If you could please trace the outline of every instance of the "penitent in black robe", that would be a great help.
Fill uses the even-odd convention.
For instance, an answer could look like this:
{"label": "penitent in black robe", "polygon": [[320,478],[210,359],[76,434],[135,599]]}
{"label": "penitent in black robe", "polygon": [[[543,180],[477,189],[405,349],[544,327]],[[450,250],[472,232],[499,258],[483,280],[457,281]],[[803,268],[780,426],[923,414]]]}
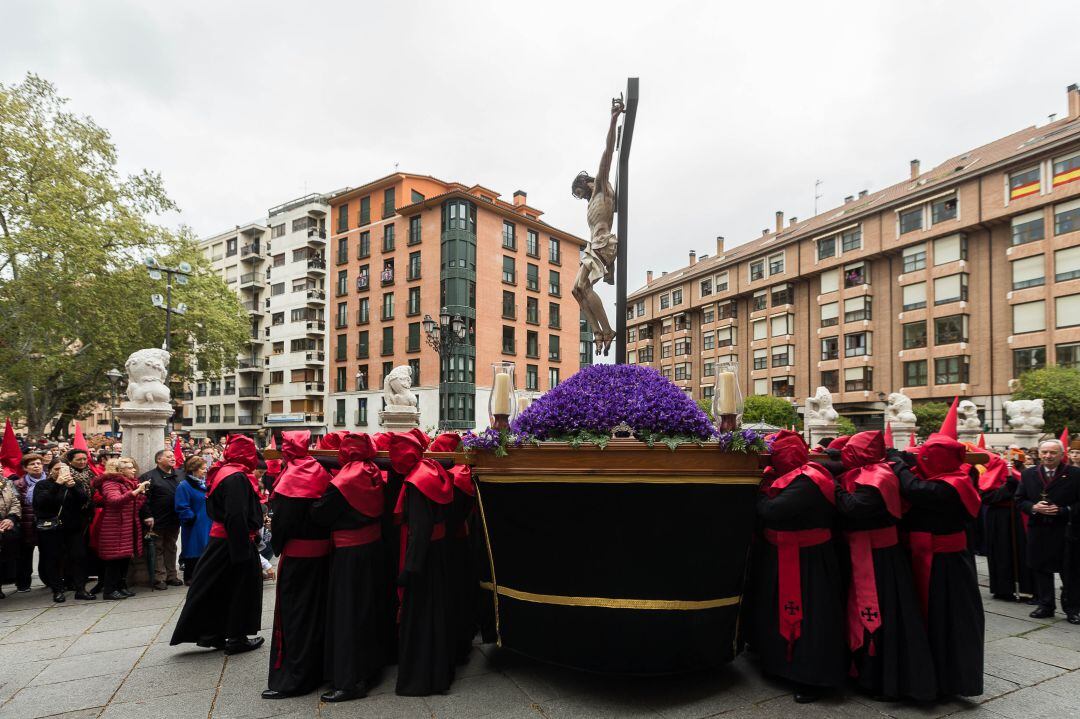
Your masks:
{"label": "penitent in black robe", "polygon": [[224,525],[228,538],[212,537],[200,559],[170,644],[198,642],[208,645],[220,644],[224,639],[239,639],[258,632],[261,624],[262,602],[262,581],[261,566],[251,533],[258,531],[263,523],[262,506],[247,477],[241,473],[235,473],[221,479],[207,498],[206,508],[209,518]]}
{"label": "penitent in black robe", "polygon": [[[943,696],[974,696],[983,693],[984,614],[973,555],[966,549],[958,552],[934,553],[931,565],[926,626],[936,673],[939,694]],[[946,482],[919,479],[899,460],[891,462],[900,480],[902,495],[912,504],[903,519],[902,527],[909,532],[929,532],[939,536],[966,532],[972,519],[956,490]]]}
{"label": "penitent in black robe", "polygon": [[430,500],[412,484],[405,483],[405,517],[407,535],[403,569],[397,583],[404,588],[401,606],[396,693],[403,696],[424,696],[440,693],[448,689],[454,678],[454,630],[448,615],[449,597],[446,539],[432,539],[432,533],[440,525],[445,529],[446,507]]}
{"label": "penitent in black robe", "polygon": [[[383,630],[383,618],[386,593],[386,576],[383,565],[383,543],[380,539],[367,544],[334,548],[331,561],[329,585],[324,673],[332,688],[362,694],[377,682],[385,662],[386,652],[384,645],[387,639]],[[379,519],[373,519],[354,509],[336,487],[331,486],[312,508],[311,517],[314,522],[333,531],[355,530],[379,524]]]}
{"label": "penitent in black robe", "polygon": [[455,487],[453,503],[448,507],[446,550],[450,590],[450,604],[447,613],[454,627],[454,655],[457,663],[464,663],[468,659],[478,627],[477,609],[479,600],[478,579],[475,564],[475,556],[470,534],[472,527],[471,517],[476,503],[475,497]]}
{"label": "penitent in black robe", "polygon": [[399,528],[396,523],[394,512],[403,484],[404,476],[390,468],[385,471],[386,482],[384,486],[384,512],[381,518],[384,580],[382,583],[385,593],[382,605],[382,634],[384,638],[385,664],[390,665],[396,664],[398,660],[398,626],[400,606],[397,580],[399,572],[400,554]]}
{"label": "penitent in black robe", "polygon": [[1027,541],[1026,532],[1021,513],[1014,500],[1018,482],[1016,478],[1010,476],[1000,488],[980,492],[984,508],[984,543],[988,564],[990,593],[996,597],[1007,598],[1019,593],[1030,595],[1035,593],[1033,576],[1026,562]]}
{"label": "penitent in black robe", "polygon": [[[778,610],[779,585],[777,548],[760,538],[756,544],[752,575],[753,604],[748,642],[758,654],[763,672],[801,684],[819,687],[836,688],[843,685],[847,674],[844,613],[845,599],[843,594],[836,548],[832,540],[799,549],[800,576],[803,617],[800,634],[788,657],[788,642],[780,633]],[[758,500],[757,515],[766,530],[793,531],[833,527],[836,509],[809,478],[801,475],[772,498],[762,493]]]}
{"label": "penitent in black robe", "polygon": [[330,553],[316,557],[289,556],[286,546],[290,540],[320,540],[329,543],[330,529],[312,522],[311,507],[318,500],[278,495],[270,499],[272,512],[271,545],[279,556],[276,599],[267,688],[289,695],[296,695],[311,692],[323,684],[324,635],[326,619]]}
{"label": "penitent in black robe", "polygon": [[[905,698],[929,702],[937,697],[937,685],[930,648],[913,583],[910,561],[904,546],[898,543],[890,547],[875,548],[871,551],[881,625],[872,636],[864,630],[863,644],[851,654],[851,667],[857,684],[870,695],[892,699]],[[872,530],[895,526],[897,522],[889,512],[879,490],[874,487],[859,484],[851,494],[838,486],[836,493],[836,503],[842,529],[846,532]],[[850,565],[850,554],[846,554],[846,563]]]}

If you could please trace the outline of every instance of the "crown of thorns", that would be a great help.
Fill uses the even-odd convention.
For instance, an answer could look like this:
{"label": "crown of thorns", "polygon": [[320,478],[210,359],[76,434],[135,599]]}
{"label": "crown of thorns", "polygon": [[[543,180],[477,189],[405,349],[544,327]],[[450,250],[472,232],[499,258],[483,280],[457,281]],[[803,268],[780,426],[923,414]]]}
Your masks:
{"label": "crown of thorns", "polygon": [[572,192],[580,187],[586,187],[588,182],[593,179],[588,173],[588,172],[584,170],[579,172],[573,181],[572,186]]}

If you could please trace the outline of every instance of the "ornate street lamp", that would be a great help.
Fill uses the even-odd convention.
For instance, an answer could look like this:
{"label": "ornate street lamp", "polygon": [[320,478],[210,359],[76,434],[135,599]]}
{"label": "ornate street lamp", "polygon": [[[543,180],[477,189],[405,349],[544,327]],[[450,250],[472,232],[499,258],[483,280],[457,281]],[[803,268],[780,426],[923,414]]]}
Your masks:
{"label": "ornate street lamp", "polygon": [[[427,342],[438,354],[440,358],[440,367],[449,372],[449,359],[455,353],[456,348],[466,343],[467,331],[467,321],[459,314],[451,314],[447,308],[443,307],[440,312],[438,324],[430,315],[425,315],[422,322]],[[442,416],[442,408],[446,403],[440,400],[440,429],[447,429],[448,422]],[[446,395],[445,383],[440,380],[440,398]]]}
{"label": "ornate street lamp", "polygon": [[118,385],[123,375],[117,368],[113,368],[105,372],[105,376],[109,379],[111,387],[110,398],[111,400],[109,409],[110,417],[110,426],[114,437],[118,431],[114,414],[115,406],[118,400]]}

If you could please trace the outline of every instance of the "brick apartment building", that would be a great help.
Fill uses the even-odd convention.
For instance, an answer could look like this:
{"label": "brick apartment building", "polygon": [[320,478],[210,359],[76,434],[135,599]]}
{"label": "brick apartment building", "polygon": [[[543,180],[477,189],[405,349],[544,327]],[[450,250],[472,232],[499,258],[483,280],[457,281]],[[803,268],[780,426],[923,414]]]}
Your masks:
{"label": "brick apartment building", "polygon": [[[526,192],[515,192],[511,203],[499,199],[499,193],[479,185],[469,186],[421,175],[396,173],[330,196],[327,294],[329,411],[330,428],[378,432],[383,380],[392,367],[408,364],[413,368],[413,387],[419,399],[422,427],[485,428],[493,361],[514,360],[518,390],[541,393],[574,373],[593,356],[579,323],[580,309],[570,293],[584,240],[540,221],[541,212],[526,203]],[[440,365],[440,357],[427,343],[422,322],[427,314],[437,320],[442,307],[467,321],[467,341]]]}
{"label": "brick apartment building", "polygon": [[646,285],[630,294],[628,305],[628,361],[655,366],[696,398],[711,397],[717,364],[737,359],[743,393],[780,395],[799,403],[820,385],[831,389],[839,411],[862,426],[880,426],[887,393],[900,390],[915,400],[969,398],[979,406],[988,430],[1005,429],[1006,419],[1001,404],[1011,395],[1010,383],[1023,371],[1052,364],[1080,367],[1080,90],[1073,84],[1067,90],[1068,116],[1040,127],[1030,127],[944,161],[928,172],[914,159],[908,178],[886,189],[849,196],[841,206],[802,221],[776,213],[775,229],[728,251],[718,237],[715,256],[690,254],[688,266],[656,277],[649,271]]}

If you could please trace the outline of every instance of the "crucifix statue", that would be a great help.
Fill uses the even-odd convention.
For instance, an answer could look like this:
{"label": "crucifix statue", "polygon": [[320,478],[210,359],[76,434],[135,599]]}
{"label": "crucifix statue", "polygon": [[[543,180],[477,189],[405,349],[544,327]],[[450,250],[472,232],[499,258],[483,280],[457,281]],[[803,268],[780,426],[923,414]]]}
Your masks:
{"label": "crucifix statue", "polygon": [[602,303],[593,286],[602,278],[609,284],[614,284],[614,267],[618,251],[619,239],[613,231],[613,223],[616,206],[616,193],[609,179],[611,164],[615,149],[618,120],[625,108],[622,97],[612,99],[610,121],[605,147],[596,177],[590,177],[586,171],[579,172],[572,184],[572,193],[575,198],[588,200],[587,217],[590,234],[573,287],[573,296],[577,300],[594,335],[596,351],[607,355],[616,336]]}

